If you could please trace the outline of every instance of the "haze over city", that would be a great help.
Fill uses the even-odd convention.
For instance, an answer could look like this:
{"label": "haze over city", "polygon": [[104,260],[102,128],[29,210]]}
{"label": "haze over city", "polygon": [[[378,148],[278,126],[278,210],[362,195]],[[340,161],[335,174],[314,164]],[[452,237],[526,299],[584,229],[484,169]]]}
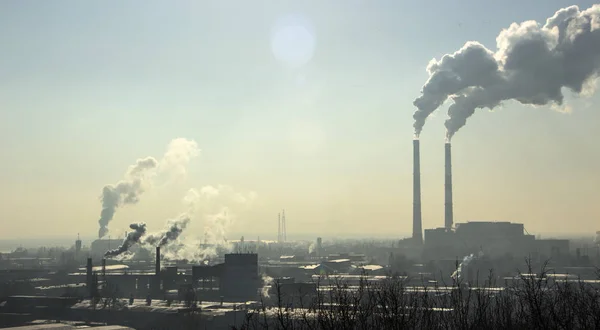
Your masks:
{"label": "haze over city", "polygon": [[[189,211],[194,214],[185,230],[198,234],[226,208],[231,221],[227,223],[227,238],[256,237],[276,239],[278,213],[286,209],[288,236],[382,236],[399,238],[410,235],[412,228],[413,105],[429,76],[426,70],[431,60],[456,52],[468,41],[476,41],[496,53],[496,37],[513,23],[534,20],[543,25],[559,9],[574,5],[587,10],[594,1],[492,2],[462,1],[458,4],[445,1],[406,2],[382,1],[225,2],[221,1],[166,1],[131,1],[104,7],[100,2],[54,1],[50,2],[0,1],[0,150],[1,239],[60,237],[97,237],[103,187],[119,182],[135,160],[154,157],[157,171],[136,204],[120,205],[108,225],[109,235],[121,237],[131,223],[145,222],[150,232],[162,230],[167,220]],[[508,100],[492,112],[480,108],[453,137],[454,222],[482,220],[522,222],[529,233],[571,235],[598,231],[600,149],[595,145],[600,137],[599,96],[587,85],[583,96],[563,88],[564,104],[532,106]],[[444,220],[444,147],[448,101],[429,116],[420,135],[423,228],[440,227]],[[191,189],[199,194],[192,212],[181,202]],[[190,147],[169,147],[173,141],[196,143]]]}

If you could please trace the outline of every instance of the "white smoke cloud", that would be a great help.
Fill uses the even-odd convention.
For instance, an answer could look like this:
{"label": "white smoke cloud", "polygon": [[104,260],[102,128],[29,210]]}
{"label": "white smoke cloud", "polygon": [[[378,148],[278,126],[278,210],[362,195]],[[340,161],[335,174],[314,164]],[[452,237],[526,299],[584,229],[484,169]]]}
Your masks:
{"label": "white smoke cloud", "polygon": [[[204,186],[199,191],[191,190],[183,201],[188,201],[188,210],[186,215],[198,214],[203,220],[203,237],[197,238],[183,233],[177,240],[167,245],[162,251],[164,257],[168,259],[184,259],[195,262],[199,262],[212,259],[222,253],[229,252],[233,249],[233,245],[228,241],[228,236],[238,217],[235,211],[243,211],[252,205],[257,196],[255,192],[241,193],[226,185]],[[151,235],[154,242],[156,235]]]}
{"label": "white smoke cloud", "polygon": [[467,119],[479,108],[493,109],[506,100],[515,100],[523,104],[534,105],[548,105],[554,104],[562,111],[569,110],[569,107],[562,107],[564,98],[562,89],[566,88],[580,95],[590,95],[594,89],[596,79],[600,73],[600,5],[594,5],[590,8],[582,11],[575,5],[559,10],[543,24],[533,21],[512,24],[501,32],[496,39],[497,49],[495,53],[477,42],[468,42],[459,50],[451,54],[444,55],[439,61],[435,59],[430,62],[427,68],[429,78],[422,89],[422,95],[413,102],[417,109],[414,115],[415,135],[419,135],[428,116],[448,99],[452,97],[453,103],[448,110],[448,118],[445,123],[448,140],[466,123]]}
{"label": "white smoke cloud", "polygon": [[465,267],[466,267],[475,259],[480,258],[484,255],[482,251],[480,251],[478,255],[472,254],[469,255],[464,257],[462,262],[461,262],[457,268],[457,270],[455,270],[451,276],[452,279],[458,282],[458,281],[462,280],[463,276],[462,274]]}
{"label": "white smoke cloud", "polygon": [[171,141],[168,146],[167,151],[159,163],[158,170],[160,174],[167,176],[167,182],[175,181],[187,178],[187,169],[192,159],[200,155],[200,150],[197,143],[195,141],[182,138],[176,138]]}
{"label": "white smoke cloud", "polygon": [[176,217],[168,220],[164,229],[158,232],[153,233],[146,236],[143,242],[149,245],[162,247],[166,245],[175,243],[184,230],[186,229],[194,215],[197,203],[199,202],[200,196],[195,189],[190,189],[183,199],[183,203],[186,209],[187,210],[183,212]]}
{"label": "white smoke cloud", "polygon": [[242,210],[246,209],[252,205],[256,198],[256,193],[252,192],[246,193],[242,193],[235,191],[232,187],[225,185],[220,185],[216,186],[205,186],[200,191],[201,196],[205,202],[202,209],[204,221],[204,235],[203,240],[204,248],[203,255],[207,258],[215,256],[218,248],[230,251],[233,246],[227,241],[230,231],[237,219],[237,215],[233,210]]}
{"label": "white smoke cloud", "polygon": [[261,278],[263,285],[262,289],[261,290],[261,294],[263,298],[270,298],[269,291],[271,287],[272,287],[274,283],[274,279],[265,274],[262,274]]}
{"label": "white smoke cloud", "polygon": [[152,187],[153,181],[158,174],[168,175],[171,180],[179,178],[185,177],[190,160],[199,155],[199,151],[196,141],[178,138],[171,141],[162,159],[159,161],[152,157],[148,157],[143,159],[138,159],[134,165],[130,166],[123,179],[116,184],[109,184],[104,187],[101,198],[102,202],[102,209],[99,221],[99,237],[102,238],[108,233],[108,224],[113,218],[118,207],[125,205],[137,203],[142,193]]}
{"label": "white smoke cloud", "polygon": [[153,157],[148,157],[143,159],[138,159],[135,164],[130,166],[125,175],[125,178],[116,184],[109,184],[104,187],[101,198],[102,204],[102,209],[100,218],[98,222],[100,226],[99,233],[100,239],[108,233],[108,224],[113,218],[117,208],[122,205],[133,204],[139,202],[139,197],[148,187],[153,171],[157,167],[158,163]]}
{"label": "white smoke cloud", "polygon": [[309,246],[308,247],[308,253],[311,254],[315,251],[316,245],[316,243],[314,242],[310,242]]}

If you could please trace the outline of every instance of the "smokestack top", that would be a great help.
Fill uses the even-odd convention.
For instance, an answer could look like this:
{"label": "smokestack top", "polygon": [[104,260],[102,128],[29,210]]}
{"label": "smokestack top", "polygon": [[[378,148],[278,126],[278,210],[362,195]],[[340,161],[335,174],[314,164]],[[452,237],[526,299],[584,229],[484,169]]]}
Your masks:
{"label": "smokestack top", "polygon": [[422,234],[422,227],[421,204],[421,194],[420,171],[420,142],[418,139],[414,139],[413,142],[413,236],[412,234],[413,239],[419,243],[422,243],[423,239]]}

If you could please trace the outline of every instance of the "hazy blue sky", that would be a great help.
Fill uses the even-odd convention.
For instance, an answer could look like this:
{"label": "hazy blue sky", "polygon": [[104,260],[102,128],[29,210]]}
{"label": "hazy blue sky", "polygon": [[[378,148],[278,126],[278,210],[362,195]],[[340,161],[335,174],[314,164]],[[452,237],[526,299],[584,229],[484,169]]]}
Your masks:
{"label": "hazy blue sky", "polygon": [[[258,197],[252,209],[240,211],[231,235],[276,237],[276,212],[285,207],[288,215],[288,236],[305,232],[321,235],[400,235],[411,232],[413,103],[427,77],[425,68],[430,60],[459,49],[466,41],[477,40],[493,50],[497,34],[512,23],[531,19],[543,21],[558,9],[575,3],[587,9],[594,1],[392,1],[341,0],[319,1],[43,1],[7,0],[0,2],[0,198],[0,237],[95,234],[100,210],[99,196],[103,185],[117,181],[135,159],[147,156],[160,157],[171,139],[181,137],[197,140],[203,154],[191,164],[187,182],[149,192],[138,205],[119,210],[110,228],[120,230],[132,221],[145,221],[156,228],[182,209],[179,201],[189,187],[226,184],[241,192],[255,191]],[[455,221],[498,220],[523,222],[529,232],[593,232],[599,229],[600,118],[597,95],[587,99],[571,100],[573,114],[559,114],[546,107],[535,109],[508,102],[500,111],[477,113],[454,138]],[[422,134],[423,215],[425,228],[443,225],[443,178],[444,106],[428,121]],[[278,23],[299,20],[311,31],[313,39],[301,39],[293,45],[274,42],[273,33]],[[277,58],[288,55],[310,60],[293,67]],[[201,235],[201,217],[192,228]]]}

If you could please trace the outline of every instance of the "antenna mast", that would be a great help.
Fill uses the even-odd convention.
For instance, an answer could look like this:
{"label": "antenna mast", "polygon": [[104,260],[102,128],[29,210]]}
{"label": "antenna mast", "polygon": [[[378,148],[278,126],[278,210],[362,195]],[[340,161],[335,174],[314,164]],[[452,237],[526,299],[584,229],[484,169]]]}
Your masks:
{"label": "antenna mast", "polygon": [[285,215],[285,210],[282,210],[282,218],[283,236],[283,241],[286,242],[287,240],[286,222]]}
{"label": "antenna mast", "polygon": [[277,239],[278,243],[281,243],[282,236],[281,233],[281,215],[279,212],[278,217],[278,234]]}

